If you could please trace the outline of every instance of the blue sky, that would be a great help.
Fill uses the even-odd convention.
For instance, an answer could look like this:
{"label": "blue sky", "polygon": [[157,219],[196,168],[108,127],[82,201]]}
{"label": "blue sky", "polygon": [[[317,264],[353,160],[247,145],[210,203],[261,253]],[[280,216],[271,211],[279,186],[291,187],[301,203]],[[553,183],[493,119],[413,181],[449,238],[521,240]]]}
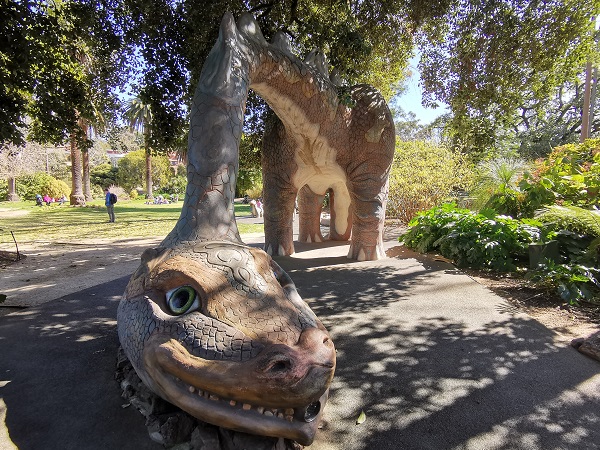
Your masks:
{"label": "blue sky", "polygon": [[425,108],[421,105],[421,101],[422,97],[421,93],[421,89],[419,85],[420,79],[419,73],[417,69],[418,59],[418,55],[412,58],[409,63],[412,76],[407,82],[407,90],[400,98],[398,103],[406,112],[410,111],[414,112],[417,118],[423,124],[431,123],[434,119],[448,111],[446,108],[439,107],[435,109]]}

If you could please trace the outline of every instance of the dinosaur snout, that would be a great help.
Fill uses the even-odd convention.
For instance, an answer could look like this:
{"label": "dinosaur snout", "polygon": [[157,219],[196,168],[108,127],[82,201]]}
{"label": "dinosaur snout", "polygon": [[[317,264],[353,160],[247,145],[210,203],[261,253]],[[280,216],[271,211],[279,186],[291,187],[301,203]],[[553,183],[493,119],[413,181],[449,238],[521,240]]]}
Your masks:
{"label": "dinosaur snout", "polygon": [[305,329],[301,334],[297,346],[304,355],[316,365],[335,368],[335,349],[332,341],[328,334],[325,330],[314,327]]}
{"label": "dinosaur snout", "polygon": [[335,350],[331,340],[326,332],[318,328],[312,327],[304,330],[295,346],[274,345],[259,355],[256,364],[257,376],[262,382],[267,391],[275,390],[289,401],[303,404],[310,399],[318,399],[329,386],[335,370]]}

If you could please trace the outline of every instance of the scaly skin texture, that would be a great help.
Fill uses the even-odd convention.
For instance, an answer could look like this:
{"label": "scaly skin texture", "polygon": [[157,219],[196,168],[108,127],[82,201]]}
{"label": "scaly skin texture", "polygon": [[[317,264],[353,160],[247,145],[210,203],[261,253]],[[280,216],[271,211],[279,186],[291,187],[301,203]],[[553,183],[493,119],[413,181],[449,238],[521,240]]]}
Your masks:
{"label": "scaly skin texture", "polygon": [[145,251],[140,267],[131,278],[118,309],[118,334],[125,353],[143,382],[155,393],[201,420],[233,430],[262,435],[287,438],[308,446],[313,441],[335,369],[335,350],[327,331],[298,294],[289,276],[262,250],[247,247],[241,242],[234,217],[233,200],[238,167],[239,147],[247,92],[254,80],[262,80],[279,67],[269,55],[270,49],[251,16],[243,15],[236,26],[231,15],[226,14],[221,25],[220,36],[205,63],[193,101],[188,149],[188,183],[181,215],[176,225],[159,247]]}
{"label": "scaly skin texture", "polygon": [[[153,391],[201,420],[239,431],[289,438],[304,444],[311,444],[319,420],[305,421],[308,407],[318,402],[320,408],[324,406],[335,366],[335,350],[326,330],[298,294],[287,274],[263,251],[227,242],[200,242],[171,249],[156,249],[145,252],[142,265],[132,277],[118,311],[119,338],[138,375]],[[170,308],[167,293],[182,286],[190,286],[198,300],[182,315],[176,316]]]}

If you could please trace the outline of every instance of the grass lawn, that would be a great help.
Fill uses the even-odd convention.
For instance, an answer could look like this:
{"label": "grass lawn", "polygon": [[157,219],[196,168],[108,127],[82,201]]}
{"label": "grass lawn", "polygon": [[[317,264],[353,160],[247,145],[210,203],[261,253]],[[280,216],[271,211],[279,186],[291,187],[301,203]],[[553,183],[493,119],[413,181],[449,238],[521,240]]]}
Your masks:
{"label": "grass lawn", "polygon": [[[12,231],[18,243],[24,243],[38,241],[74,241],[93,238],[113,238],[164,237],[171,231],[179,217],[183,202],[165,205],[145,205],[143,200],[120,200],[115,206],[116,223],[109,224],[103,199],[89,202],[86,207],[71,207],[67,205],[35,206],[33,201],[13,202],[0,202],[1,219],[0,224],[0,244],[14,243],[10,232]],[[259,224],[237,223],[240,234],[263,232],[263,226]],[[236,216],[250,215],[250,205],[235,204]]]}

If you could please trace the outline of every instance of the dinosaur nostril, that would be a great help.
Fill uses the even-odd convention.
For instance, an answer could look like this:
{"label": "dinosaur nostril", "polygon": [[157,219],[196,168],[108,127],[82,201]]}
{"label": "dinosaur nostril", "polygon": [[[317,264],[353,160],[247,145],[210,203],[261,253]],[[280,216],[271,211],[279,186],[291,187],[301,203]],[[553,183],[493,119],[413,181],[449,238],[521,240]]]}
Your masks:
{"label": "dinosaur nostril", "polygon": [[280,372],[287,371],[291,366],[290,362],[288,361],[278,361],[272,365],[269,370],[271,372]]}
{"label": "dinosaur nostril", "polygon": [[326,344],[329,340],[329,336],[325,336],[323,339],[323,344]]}

